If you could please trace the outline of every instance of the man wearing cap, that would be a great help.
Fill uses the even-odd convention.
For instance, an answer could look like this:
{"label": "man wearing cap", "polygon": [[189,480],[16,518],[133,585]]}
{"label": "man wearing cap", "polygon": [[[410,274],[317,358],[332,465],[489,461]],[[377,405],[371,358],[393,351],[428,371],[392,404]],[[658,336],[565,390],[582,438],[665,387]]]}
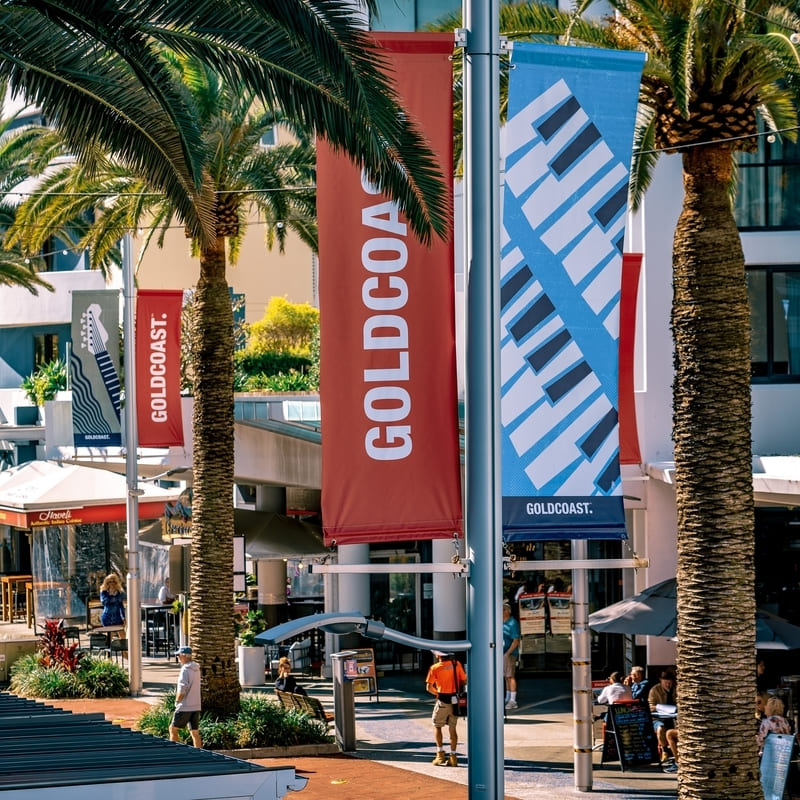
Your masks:
{"label": "man wearing cap", "polygon": [[[433,651],[438,661],[431,666],[426,677],[426,690],[436,697],[432,718],[437,753],[432,762],[434,765],[458,767],[457,747],[458,742],[457,727],[458,718],[453,712],[453,705],[457,703],[459,694],[467,684],[467,677],[461,664],[452,654],[440,651]],[[448,725],[450,740],[450,752],[447,756],[444,752],[442,727]]]}
{"label": "man wearing cap", "polygon": [[181,664],[177,685],[175,711],[169,727],[170,741],[179,742],[179,730],[188,725],[194,747],[202,748],[202,742],[199,729],[201,704],[201,679],[199,665],[193,661],[192,648],[188,646],[182,646],[175,652]]}

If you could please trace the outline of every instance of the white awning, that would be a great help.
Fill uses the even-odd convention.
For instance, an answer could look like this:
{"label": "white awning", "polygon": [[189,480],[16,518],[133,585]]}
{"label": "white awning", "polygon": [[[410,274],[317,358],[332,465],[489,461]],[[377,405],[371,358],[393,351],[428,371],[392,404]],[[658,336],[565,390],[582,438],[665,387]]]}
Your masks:
{"label": "white awning", "polygon": [[[753,456],[753,484],[755,505],[761,507],[769,506],[776,507],[789,507],[800,506],[800,456]],[[674,484],[675,462],[654,462],[647,465],[647,473],[650,477],[668,484]]]}

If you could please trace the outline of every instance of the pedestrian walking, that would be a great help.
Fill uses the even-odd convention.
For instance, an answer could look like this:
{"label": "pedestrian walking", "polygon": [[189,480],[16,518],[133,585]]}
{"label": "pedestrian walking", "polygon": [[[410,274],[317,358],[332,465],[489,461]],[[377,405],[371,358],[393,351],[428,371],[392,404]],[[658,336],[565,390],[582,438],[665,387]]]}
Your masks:
{"label": "pedestrian walking", "polygon": [[169,727],[170,741],[179,742],[179,730],[188,726],[194,747],[202,748],[202,742],[199,729],[201,705],[201,682],[200,667],[193,659],[192,647],[182,646],[175,652],[181,664],[177,685],[175,710]]}
{"label": "pedestrian walking", "polygon": [[[452,654],[439,651],[434,651],[438,661],[431,666],[426,677],[426,690],[437,698],[431,715],[437,752],[432,762],[435,766],[458,767],[457,747],[458,743],[457,722],[458,695],[466,685],[467,677],[461,664]],[[447,724],[450,741],[450,754],[445,753],[443,741],[443,728]]]}
{"label": "pedestrian walking", "polygon": [[505,710],[518,709],[517,696],[516,665],[521,637],[519,621],[512,614],[511,605],[507,602],[503,602],[503,625],[502,629],[503,639],[503,672],[505,684]]}

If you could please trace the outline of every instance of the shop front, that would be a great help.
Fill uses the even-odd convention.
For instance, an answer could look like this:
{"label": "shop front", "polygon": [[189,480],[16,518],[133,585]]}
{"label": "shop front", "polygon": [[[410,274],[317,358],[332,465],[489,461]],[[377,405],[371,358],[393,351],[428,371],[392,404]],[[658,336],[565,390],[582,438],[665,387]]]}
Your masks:
{"label": "shop front", "polygon": [[[38,630],[46,618],[59,618],[80,626],[92,624],[92,608],[97,605],[100,585],[107,574],[114,571],[124,579],[127,571],[125,548],[127,483],[123,476],[97,469],[37,460],[9,470],[0,487],[0,540],[4,554],[3,573],[8,580],[27,576],[24,596],[17,586],[11,604],[11,621],[18,618],[26,619]],[[147,547],[142,549],[141,568],[141,598],[155,597],[168,569],[167,547]],[[152,486],[143,486],[138,505],[140,528],[155,525],[164,512],[165,503],[174,499],[177,493]]]}

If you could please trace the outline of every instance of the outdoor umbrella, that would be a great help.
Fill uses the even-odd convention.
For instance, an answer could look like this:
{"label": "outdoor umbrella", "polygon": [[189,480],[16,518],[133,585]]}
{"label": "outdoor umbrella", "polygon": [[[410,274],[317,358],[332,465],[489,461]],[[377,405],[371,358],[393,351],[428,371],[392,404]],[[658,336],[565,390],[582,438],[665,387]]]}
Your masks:
{"label": "outdoor umbrella", "polygon": [[[645,589],[641,592],[589,615],[589,626],[599,632],[675,637],[677,632],[677,615],[676,606],[677,596],[676,581],[673,577]],[[756,649],[788,650],[800,649],[800,627],[761,609],[756,610]]]}

